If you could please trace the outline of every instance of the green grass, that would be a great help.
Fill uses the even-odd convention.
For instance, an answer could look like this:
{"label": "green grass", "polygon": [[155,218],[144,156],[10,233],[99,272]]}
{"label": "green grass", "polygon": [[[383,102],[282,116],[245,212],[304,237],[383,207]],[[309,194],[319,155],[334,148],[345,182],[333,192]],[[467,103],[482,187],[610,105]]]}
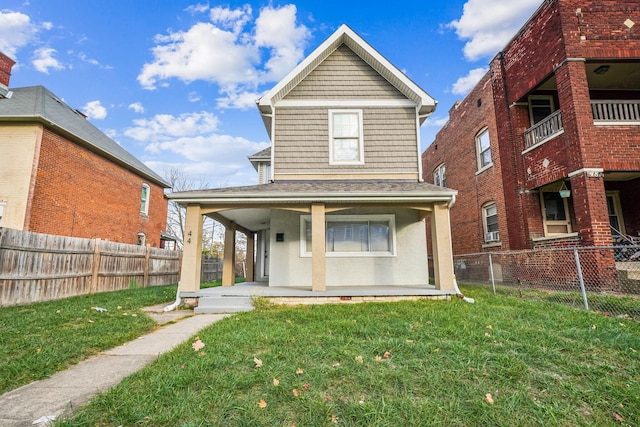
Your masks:
{"label": "green grass", "polygon": [[[430,301],[289,307],[269,307],[223,319],[198,334],[205,346],[201,351],[193,351],[192,339],[94,400],[72,419],[58,422],[63,426],[339,426],[593,426],[640,425],[640,323],[629,319],[617,319],[558,305],[527,301],[507,296],[497,296],[480,289],[465,289],[465,295],[475,298],[477,303]],[[487,402],[486,394],[491,394],[494,403]],[[258,368],[254,359],[261,359],[262,367]]]}
{"label": "green grass", "polygon": [[[45,378],[96,353],[120,345],[154,329],[157,324],[139,308],[175,300],[176,286],[166,286],[110,292],[13,307],[4,307],[0,309],[0,394],[35,380]],[[96,311],[95,307],[108,309],[104,312]]]}

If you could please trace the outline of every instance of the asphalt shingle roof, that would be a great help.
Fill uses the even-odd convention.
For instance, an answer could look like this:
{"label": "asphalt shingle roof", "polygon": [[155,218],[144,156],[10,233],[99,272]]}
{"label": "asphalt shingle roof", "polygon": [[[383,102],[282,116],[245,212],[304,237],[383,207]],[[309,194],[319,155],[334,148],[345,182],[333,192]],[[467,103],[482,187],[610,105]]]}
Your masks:
{"label": "asphalt shingle roof", "polygon": [[6,99],[0,99],[0,121],[40,121],[47,127],[52,126],[61,130],[80,140],[90,148],[104,156],[124,165],[145,177],[166,188],[170,188],[170,184],[160,176],[89,122],[83,115],[66,104],[50,91],[42,86],[31,86],[33,87],[11,88],[12,96]]}

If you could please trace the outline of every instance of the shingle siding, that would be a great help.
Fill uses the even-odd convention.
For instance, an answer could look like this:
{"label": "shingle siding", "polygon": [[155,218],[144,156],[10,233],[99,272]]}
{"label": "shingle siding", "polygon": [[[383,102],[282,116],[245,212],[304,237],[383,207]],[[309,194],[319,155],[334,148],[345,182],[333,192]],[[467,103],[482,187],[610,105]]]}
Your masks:
{"label": "shingle siding", "polygon": [[283,98],[288,100],[301,99],[404,99],[407,98],[350,49],[343,44],[324,61],[290,92]]}

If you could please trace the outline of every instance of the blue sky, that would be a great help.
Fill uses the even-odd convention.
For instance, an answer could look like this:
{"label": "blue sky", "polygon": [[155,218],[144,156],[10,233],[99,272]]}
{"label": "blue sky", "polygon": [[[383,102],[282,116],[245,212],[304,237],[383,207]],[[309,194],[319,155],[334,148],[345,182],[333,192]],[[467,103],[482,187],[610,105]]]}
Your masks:
{"label": "blue sky", "polygon": [[487,64],[537,8],[543,0],[486,0],[402,1],[386,7],[372,7],[370,1],[262,1],[217,3],[175,0],[112,0],[108,1],[34,0],[2,0],[0,7],[0,50],[16,61],[9,87],[44,85],[71,106],[84,112],[92,123],[164,177],[172,166],[195,182],[213,187],[256,184],[258,177],[246,157],[268,146],[269,140],[254,102],[344,22],[439,102],[437,110],[421,127],[422,150],[429,145],[447,118],[449,108],[466,93],[486,71]]}

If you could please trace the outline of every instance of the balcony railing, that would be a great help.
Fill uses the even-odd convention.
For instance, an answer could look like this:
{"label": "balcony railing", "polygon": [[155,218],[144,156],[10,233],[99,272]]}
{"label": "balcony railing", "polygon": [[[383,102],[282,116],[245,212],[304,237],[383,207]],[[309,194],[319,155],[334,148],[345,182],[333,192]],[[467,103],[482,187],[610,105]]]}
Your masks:
{"label": "balcony railing", "polygon": [[564,132],[562,124],[561,110],[557,110],[546,118],[526,130],[524,134],[525,140],[525,149],[527,149],[551,139]]}
{"label": "balcony railing", "polygon": [[592,111],[594,120],[594,124],[640,124],[640,101],[636,100],[599,100],[595,101],[591,101]]}

